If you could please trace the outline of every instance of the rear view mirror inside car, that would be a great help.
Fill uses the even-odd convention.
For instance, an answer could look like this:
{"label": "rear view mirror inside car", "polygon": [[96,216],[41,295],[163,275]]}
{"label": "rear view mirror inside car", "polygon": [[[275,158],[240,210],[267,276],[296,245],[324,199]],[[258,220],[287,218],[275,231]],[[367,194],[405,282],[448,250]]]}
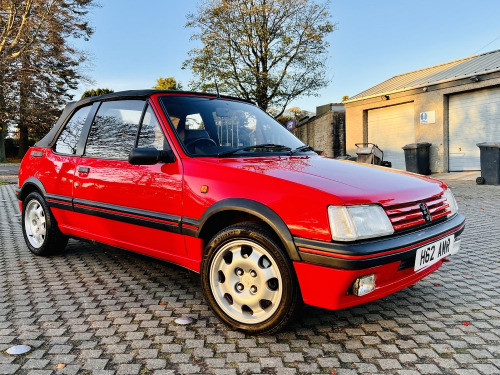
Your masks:
{"label": "rear view mirror inside car", "polygon": [[232,117],[232,112],[229,108],[225,107],[217,107],[216,109],[216,113],[217,117]]}

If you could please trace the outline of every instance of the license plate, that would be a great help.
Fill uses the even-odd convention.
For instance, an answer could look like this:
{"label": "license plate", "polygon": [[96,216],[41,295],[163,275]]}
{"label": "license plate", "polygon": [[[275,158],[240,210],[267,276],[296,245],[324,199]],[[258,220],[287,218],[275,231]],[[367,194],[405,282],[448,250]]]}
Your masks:
{"label": "license plate", "polygon": [[454,235],[452,235],[439,240],[428,244],[418,249],[417,249],[415,261],[414,272],[421,269],[432,265],[436,263],[441,259],[451,254],[453,248],[454,242]]}

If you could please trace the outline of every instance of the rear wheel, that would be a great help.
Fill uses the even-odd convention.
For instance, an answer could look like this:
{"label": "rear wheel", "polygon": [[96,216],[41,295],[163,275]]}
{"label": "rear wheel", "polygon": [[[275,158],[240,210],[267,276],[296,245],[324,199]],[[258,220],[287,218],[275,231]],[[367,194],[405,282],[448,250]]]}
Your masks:
{"label": "rear wheel", "polygon": [[55,254],[63,251],[68,241],[68,237],[62,234],[59,229],[56,221],[42,196],[37,192],[32,192],[23,200],[22,227],[25,241],[30,251],[37,255],[45,256]]}
{"label": "rear wheel", "polygon": [[235,225],[227,228],[215,235],[208,245],[202,264],[201,276],[203,289],[207,302],[220,319],[233,328],[252,334],[267,334],[275,332],[282,328],[292,319],[299,304],[300,298],[295,274],[288,258],[271,236],[260,227],[252,223]]}

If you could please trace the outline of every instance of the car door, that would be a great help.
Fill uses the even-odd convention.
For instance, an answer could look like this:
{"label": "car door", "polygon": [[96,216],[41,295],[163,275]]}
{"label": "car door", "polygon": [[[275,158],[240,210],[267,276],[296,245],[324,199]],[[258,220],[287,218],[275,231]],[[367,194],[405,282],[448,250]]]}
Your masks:
{"label": "car door", "polygon": [[142,100],[117,100],[102,102],[98,110],[90,128],[84,153],[76,170],[73,202],[75,211],[81,220],[80,229],[85,237],[116,246],[140,252],[145,254],[178,262],[178,258],[185,257],[185,245],[180,230],[182,203],[182,164],[178,158],[174,162],[151,165],[131,165],[128,161],[129,152],[138,142],[140,146],[156,147],[160,150],[168,150],[170,146],[149,103]]}

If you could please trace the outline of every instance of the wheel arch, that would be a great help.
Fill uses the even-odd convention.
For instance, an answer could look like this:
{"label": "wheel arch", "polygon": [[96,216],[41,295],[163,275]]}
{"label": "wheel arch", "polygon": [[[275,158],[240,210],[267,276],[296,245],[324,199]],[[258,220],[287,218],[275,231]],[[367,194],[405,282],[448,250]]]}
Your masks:
{"label": "wheel arch", "polygon": [[18,200],[23,201],[31,192],[36,191],[40,192],[45,198],[46,194],[46,191],[44,186],[40,180],[34,177],[30,177],[25,180],[17,195]]}
{"label": "wheel arch", "polygon": [[277,213],[262,203],[253,200],[241,198],[228,198],[215,203],[206,210],[200,219],[197,236],[207,241],[220,230],[228,226],[239,222],[252,221],[263,223],[282,245],[289,257],[293,261],[301,261],[292,236],[288,227]]}

